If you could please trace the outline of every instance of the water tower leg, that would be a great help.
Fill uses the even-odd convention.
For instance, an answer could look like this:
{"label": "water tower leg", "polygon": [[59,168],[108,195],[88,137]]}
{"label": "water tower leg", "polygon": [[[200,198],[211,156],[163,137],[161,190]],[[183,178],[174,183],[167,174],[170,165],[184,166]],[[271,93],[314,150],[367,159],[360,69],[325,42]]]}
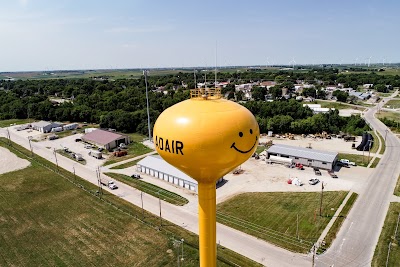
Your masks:
{"label": "water tower leg", "polygon": [[216,186],[214,181],[210,183],[198,183],[199,216],[199,231],[200,263],[200,267],[216,267]]}

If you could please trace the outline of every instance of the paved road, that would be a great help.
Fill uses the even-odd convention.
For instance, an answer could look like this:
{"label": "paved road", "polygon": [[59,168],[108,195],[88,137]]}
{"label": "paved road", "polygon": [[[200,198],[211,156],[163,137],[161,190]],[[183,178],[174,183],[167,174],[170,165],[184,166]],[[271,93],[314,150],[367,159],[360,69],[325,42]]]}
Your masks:
{"label": "paved road", "polygon": [[[311,266],[311,258],[306,255],[291,252],[273,245],[254,237],[221,224],[217,224],[217,242],[224,246],[257,262],[270,267],[276,266],[283,267],[300,266]],[[189,231],[198,234],[198,214],[167,203],[162,201],[162,218],[182,227]],[[97,185],[97,181],[95,169],[88,166],[82,165],[68,158],[57,155],[58,163],[63,168],[72,172],[74,167],[77,175]],[[106,190],[130,202],[139,207],[141,207],[140,191],[122,183],[118,182],[119,189],[113,191],[103,187]],[[158,199],[146,194],[143,194],[144,209],[152,213],[159,217],[159,203]],[[32,142],[33,150],[35,153],[55,163],[55,158],[52,150],[42,146],[40,143]],[[28,149],[29,149],[29,143],[27,139],[23,138],[10,130],[11,140]],[[0,129],[0,135],[5,137],[6,133],[5,129]]]}
{"label": "paved road", "polygon": [[[331,247],[325,254],[317,258],[317,266],[370,266],[376,246],[393,193],[400,170],[400,166],[399,162],[400,156],[400,143],[397,137],[390,132],[387,132],[387,127],[373,116],[378,108],[376,106],[365,113],[365,120],[384,137],[386,136],[386,151],[373,173],[369,176],[364,188],[353,208],[349,214]],[[381,102],[378,106],[382,106]]]}

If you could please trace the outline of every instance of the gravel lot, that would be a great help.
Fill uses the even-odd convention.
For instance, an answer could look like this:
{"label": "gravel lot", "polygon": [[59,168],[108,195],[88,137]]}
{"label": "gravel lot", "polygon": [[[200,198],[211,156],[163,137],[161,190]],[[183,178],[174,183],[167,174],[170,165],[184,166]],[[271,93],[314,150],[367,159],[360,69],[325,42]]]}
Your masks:
{"label": "gravel lot", "polygon": [[7,149],[3,147],[0,147],[0,174],[1,174],[14,171],[28,167],[30,164],[29,160],[22,159],[18,157]]}

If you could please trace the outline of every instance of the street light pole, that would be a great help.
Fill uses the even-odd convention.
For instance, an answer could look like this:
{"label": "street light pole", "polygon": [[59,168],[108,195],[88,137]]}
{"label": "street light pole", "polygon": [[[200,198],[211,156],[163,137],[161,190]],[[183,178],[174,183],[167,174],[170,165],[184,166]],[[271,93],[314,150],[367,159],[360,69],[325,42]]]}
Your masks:
{"label": "street light pole", "polygon": [[55,148],[54,148],[53,152],[55,157],[57,169],[58,172],[59,170],[58,162],[57,158],[57,154]]}

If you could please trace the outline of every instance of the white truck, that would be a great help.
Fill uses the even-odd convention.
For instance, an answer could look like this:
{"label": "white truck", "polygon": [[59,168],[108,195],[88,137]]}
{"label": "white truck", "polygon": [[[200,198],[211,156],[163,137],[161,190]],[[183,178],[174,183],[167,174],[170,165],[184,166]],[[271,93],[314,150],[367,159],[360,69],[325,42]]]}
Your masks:
{"label": "white truck", "polygon": [[103,178],[105,177],[101,178],[100,177],[100,182],[103,186],[104,185],[113,190],[116,189],[118,189],[118,187],[113,180],[111,180],[107,178]]}
{"label": "white truck", "polygon": [[356,163],[354,162],[352,162],[347,159],[340,159],[340,162],[345,165],[357,166],[356,165]]}

